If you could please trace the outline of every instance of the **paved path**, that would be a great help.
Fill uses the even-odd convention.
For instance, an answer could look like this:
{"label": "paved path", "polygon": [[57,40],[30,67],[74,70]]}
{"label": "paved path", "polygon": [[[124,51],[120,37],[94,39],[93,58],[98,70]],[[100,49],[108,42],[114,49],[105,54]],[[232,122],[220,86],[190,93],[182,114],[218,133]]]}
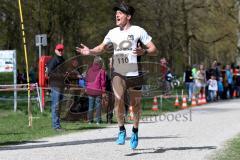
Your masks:
{"label": "paved path", "polygon": [[[0,149],[0,160],[129,160],[157,160],[161,159],[166,160],[201,160],[209,158],[216,150],[221,148],[226,141],[240,133],[240,99],[235,99],[237,100],[226,101],[218,103],[214,103],[203,106],[193,108],[192,110],[186,110],[159,116],[155,118],[143,119],[143,122],[141,123],[139,137],[140,135],[139,147],[135,150],[131,150],[129,147],[129,137],[127,140],[125,145],[121,146],[115,144],[115,139],[118,129],[115,125],[108,128],[88,131],[66,135],[42,139],[33,143],[30,143],[21,145],[2,147]],[[126,126],[128,138],[130,134],[131,126]]]}

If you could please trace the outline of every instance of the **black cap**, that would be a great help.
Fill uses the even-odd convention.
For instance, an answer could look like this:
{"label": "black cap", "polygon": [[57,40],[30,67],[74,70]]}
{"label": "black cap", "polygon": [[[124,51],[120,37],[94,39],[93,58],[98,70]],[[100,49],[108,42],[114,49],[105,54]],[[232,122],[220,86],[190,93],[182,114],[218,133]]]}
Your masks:
{"label": "black cap", "polygon": [[120,4],[112,9],[115,11],[120,10],[121,11],[128,15],[134,16],[133,15],[135,11],[135,9],[131,6],[128,5],[124,3],[120,3]]}

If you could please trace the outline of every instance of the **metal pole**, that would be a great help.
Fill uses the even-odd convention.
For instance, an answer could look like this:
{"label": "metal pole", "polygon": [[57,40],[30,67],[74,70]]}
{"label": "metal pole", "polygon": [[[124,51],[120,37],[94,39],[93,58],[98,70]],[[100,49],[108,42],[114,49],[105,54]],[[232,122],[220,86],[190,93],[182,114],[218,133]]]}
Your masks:
{"label": "metal pole", "polygon": [[17,63],[16,54],[16,50],[14,50],[13,55],[13,70],[14,72],[13,76],[14,80],[14,112],[18,111],[17,110]]}
{"label": "metal pole", "polygon": [[41,113],[43,112],[42,102],[40,97],[40,93],[38,85],[38,83],[35,83],[36,88],[38,97],[39,105]]}
{"label": "metal pole", "polygon": [[161,104],[160,109],[162,112],[163,108],[163,95],[160,95],[160,106]]}
{"label": "metal pole", "polygon": [[39,46],[39,60],[41,57],[41,43]]}
{"label": "metal pole", "polygon": [[26,42],[25,33],[23,20],[22,11],[21,0],[18,0],[19,10],[20,16],[21,26],[23,41],[24,52],[26,67],[27,80],[28,90],[28,113],[29,127],[32,127],[32,109],[30,105],[30,95],[31,97],[30,93],[31,95],[30,90],[29,75],[28,61],[27,54],[28,56],[27,51]]}

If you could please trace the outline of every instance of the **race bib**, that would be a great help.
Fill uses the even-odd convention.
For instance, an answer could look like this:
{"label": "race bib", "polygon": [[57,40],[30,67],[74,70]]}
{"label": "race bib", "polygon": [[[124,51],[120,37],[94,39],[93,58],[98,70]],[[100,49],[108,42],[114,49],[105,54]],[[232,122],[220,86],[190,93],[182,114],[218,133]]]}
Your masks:
{"label": "race bib", "polygon": [[129,59],[127,55],[128,54],[117,54],[115,55],[114,56],[114,61],[117,66],[122,66],[120,65],[128,64],[129,63]]}
{"label": "race bib", "polygon": [[137,55],[136,57],[136,55],[128,54],[114,54],[113,57],[113,62],[114,72],[118,73],[124,76],[137,76],[138,74]]}

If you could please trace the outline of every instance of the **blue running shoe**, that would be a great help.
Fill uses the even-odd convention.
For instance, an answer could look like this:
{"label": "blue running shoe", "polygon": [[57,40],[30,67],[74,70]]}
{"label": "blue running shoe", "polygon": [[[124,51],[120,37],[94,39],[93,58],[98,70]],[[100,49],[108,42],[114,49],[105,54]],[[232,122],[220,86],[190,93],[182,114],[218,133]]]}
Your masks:
{"label": "blue running shoe", "polygon": [[126,134],[126,130],[122,130],[124,131],[120,131],[118,134],[118,137],[116,141],[117,144],[120,145],[124,145],[125,144]]}
{"label": "blue running shoe", "polygon": [[138,133],[136,133],[132,132],[131,138],[130,141],[130,145],[131,149],[136,149],[138,145]]}

